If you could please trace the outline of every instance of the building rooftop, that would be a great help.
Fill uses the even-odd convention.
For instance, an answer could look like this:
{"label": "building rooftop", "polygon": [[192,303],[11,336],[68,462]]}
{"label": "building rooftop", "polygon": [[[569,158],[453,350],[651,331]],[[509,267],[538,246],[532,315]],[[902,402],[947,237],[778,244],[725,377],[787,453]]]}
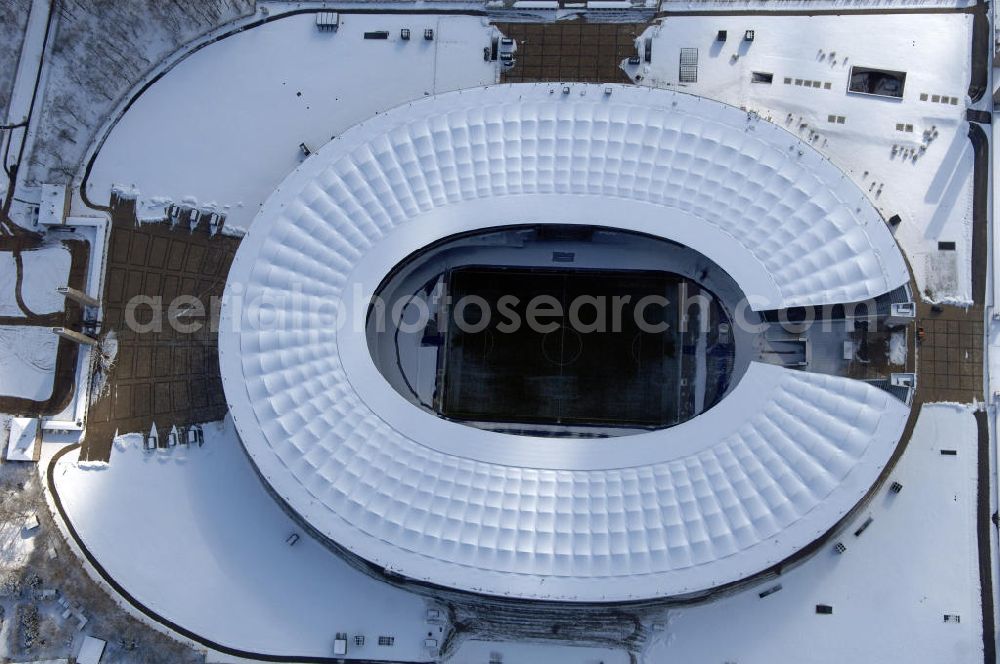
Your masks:
{"label": "building rooftop", "polygon": [[[415,408],[388,385],[371,360],[364,334],[365,299],[401,259],[423,246],[459,232],[541,218],[552,224],[595,224],[641,231],[687,245],[705,254],[733,277],[755,308],[832,304],[874,297],[907,282],[907,269],[887,227],[862,193],[827,160],[786,131],[724,104],[667,91],[610,85],[503,85],[430,97],[367,120],[327,145],[292,173],[266,202],[235,257],[222,316],[219,356],[228,403],[245,446],[266,481],[305,522],[339,545],[392,572],[430,583],[491,594],[579,601],[613,601],[699,593],[746,578],[795,554],[833,526],[863,498],[894,451],[910,411],[904,403],[864,382],[754,362],[732,392],[708,413],[677,426],[617,440],[540,439],[470,428]],[[260,326],[254,302],[266,302],[285,324]],[[339,326],[321,311],[335,300],[349,313]]]}

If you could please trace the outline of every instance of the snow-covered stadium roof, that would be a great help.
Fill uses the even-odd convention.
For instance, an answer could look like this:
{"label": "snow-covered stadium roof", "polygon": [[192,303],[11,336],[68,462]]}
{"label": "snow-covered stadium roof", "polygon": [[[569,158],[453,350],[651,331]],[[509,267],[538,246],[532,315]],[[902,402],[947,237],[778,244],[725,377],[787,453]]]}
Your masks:
{"label": "snow-covered stadium roof", "polygon": [[[230,270],[219,343],[224,387],[242,441],[266,482],[313,528],[360,556],[395,572],[432,583],[491,594],[579,601],[613,601],[695,593],[747,577],[785,559],[827,531],[865,495],[888,460],[903,430],[909,409],[890,395],[866,383],[754,363],[726,399],[705,414],[669,429],[612,439],[530,438],[477,429],[435,417],[404,400],[382,377],[367,350],[362,305],[395,264],[429,242],[463,231],[518,223],[569,223],[621,227],[666,237],[701,251],[733,276],[756,308],[854,301],[878,295],[908,281],[904,261],[876,210],[839,170],[788,132],[724,104],[672,92],[613,86],[538,84],[477,89],[429,97],[370,119],[329,143],[285,180],[260,211]],[[340,302],[353,316],[342,326],[331,325],[329,303]]]}

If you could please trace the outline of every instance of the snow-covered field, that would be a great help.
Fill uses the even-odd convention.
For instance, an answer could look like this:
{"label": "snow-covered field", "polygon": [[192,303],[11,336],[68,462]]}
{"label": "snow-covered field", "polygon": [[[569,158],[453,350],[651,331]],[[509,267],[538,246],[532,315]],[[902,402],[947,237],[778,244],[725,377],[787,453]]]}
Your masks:
{"label": "snow-covered field", "polygon": [[0,252],[0,315],[21,317],[25,315],[18,306],[15,295],[16,279],[16,266],[12,252]]}
{"label": "snow-covered field", "polygon": [[[903,218],[896,235],[907,254],[925,299],[960,303],[971,300],[971,181],[973,160],[965,116],[970,70],[971,15],[962,14],[866,16],[721,16],[669,17],[640,37],[653,39],[652,63],[624,68],[643,85],[671,87],[756,111],[814,146],[835,163],[864,191],[886,218],[898,214]],[[903,101],[846,92],[853,65],[907,72]],[[698,82],[679,83],[679,60],[681,48],[698,48]],[[773,75],[773,84],[751,82],[754,71]],[[938,241],[955,242],[955,251],[938,251]],[[718,30],[728,30],[727,42],[716,42]],[[743,41],[744,32],[753,29],[754,41]]]}
{"label": "snow-covered field", "polygon": [[[665,630],[645,654],[648,664],[671,662],[736,662],[740,664],[874,662],[910,662],[918,664],[983,662],[975,515],[977,427],[972,412],[960,406],[925,404],[911,440],[891,478],[904,486],[899,495],[883,490],[840,537],[848,551],[838,556],[830,547],[775,580],[710,604],[668,611]],[[782,590],[760,599],[758,593],[780,582]],[[853,533],[870,516],[874,522],[857,538]],[[818,603],[833,606],[832,615],[816,614]],[[956,456],[941,455],[941,447],[958,450]],[[958,615],[961,622],[945,622],[944,615]]]}
{"label": "snow-covered field", "polygon": [[9,0],[0,4],[0,117],[6,117],[6,112],[16,72],[24,35],[25,25],[29,14],[30,0]]}
{"label": "snow-covered field", "polygon": [[[24,273],[21,294],[25,305],[32,313],[40,315],[64,310],[64,297],[56,292],[56,288],[67,284],[71,258],[68,249],[61,243],[51,243],[37,250],[21,252]],[[15,295],[16,275],[16,266],[12,252],[0,252],[0,316],[22,317],[25,315],[17,304]]]}
{"label": "snow-covered field", "polygon": [[[97,159],[86,190],[91,200],[106,204],[113,188],[138,194],[140,217],[162,218],[169,202],[227,212],[227,227],[248,227],[261,204],[282,179],[303,161],[302,143],[314,151],[346,129],[375,114],[424,95],[496,83],[499,63],[483,61],[483,51],[496,31],[481,17],[463,16],[342,14],[338,31],[317,31],[313,13],[283,18],[227,38],[201,49],[177,65],[143,94],[113,130]],[[364,39],[364,32],[388,31],[388,39]],[[411,40],[400,40],[400,30],[410,29]],[[433,29],[433,40],[424,39],[424,29]]]}
{"label": "snow-covered field", "polygon": [[20,326],[0,326],[0,346],[3,350],[0,354],[0,396],[10,396],[38,400],[44,400],[51,396],[58,339],[49,327]]}
{"label": "snow-covered field", "polygon": [[[63,458],[55,471],[57,489],[71,521],[89,548],[111,575],[135,597],[163,616],[217,643],[255,652],[331,656],[335,632],[349,633],[348,654],[376,659],[429,660],[423,644],[429,630],[439,637],[438,626],[427,624],[424,599],[382,583],[354,569],[301,531],[265,490],[252,469],[229,422],[205,426],[205,446],[146,453],[141,448],[141,436],[122,437],[117,442],[109,465],[97,469],[78,467],[75,452]],[[378,646],[378,636],[394,636],[394,646]],[[302,537],[293,547],[285,543],[293,532]],[[365,646],[355,647],[353,636],[365,635]]]}

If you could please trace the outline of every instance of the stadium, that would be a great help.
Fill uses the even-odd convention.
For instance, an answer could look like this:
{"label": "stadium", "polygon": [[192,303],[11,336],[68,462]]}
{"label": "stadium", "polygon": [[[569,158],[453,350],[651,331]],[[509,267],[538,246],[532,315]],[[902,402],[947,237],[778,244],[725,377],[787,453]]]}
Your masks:
{"label": "stadium", "polygon": [[0,146],[5,166],[0,182],[0,662],[219,664],[234,662],[510,664],[949,662],[997,664],[1000,517],[996,488],[1000,339],[996,176],[1000,91],[996,6],[979,0],[698,0],[174,0],[9,0],[0,4]]}
{"label": "stadium", "polygon": [[[270,492],[299,523],[329,545],[395,577],[459,591],[523,599],[599,603],[701,597],[759,576],[816,549],[880,485],[910,418],[912,374],[880,373],[878,338],[913,319],[910,273],[886,222],[854,182],[806,142],[751,112],[691,94],[621,85],[508,84],[432,95],[367,119],[330,141],[285,178],[259,211],[229,271],[221,317],[218,355],[226,399],[243,446]],[[617,320],[603,318],[605,299],[624,301]],[[501,327],[543,312],[546,324]]]}

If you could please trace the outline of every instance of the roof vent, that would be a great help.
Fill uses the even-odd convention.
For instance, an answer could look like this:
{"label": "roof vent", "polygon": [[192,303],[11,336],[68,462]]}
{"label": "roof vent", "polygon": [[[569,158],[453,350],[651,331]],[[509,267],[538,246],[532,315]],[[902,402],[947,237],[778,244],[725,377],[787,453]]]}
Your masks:
{"label": "roof vent", "polygon": [[315,19],[317,29],[321,31],[335,31],[339,26],[339,12],[317,12]]}
{"label": "roof vent", "polygon": [[681,48],[679,59],[679,82],[684,83],[696,83],[698,71],[698,48]]}

